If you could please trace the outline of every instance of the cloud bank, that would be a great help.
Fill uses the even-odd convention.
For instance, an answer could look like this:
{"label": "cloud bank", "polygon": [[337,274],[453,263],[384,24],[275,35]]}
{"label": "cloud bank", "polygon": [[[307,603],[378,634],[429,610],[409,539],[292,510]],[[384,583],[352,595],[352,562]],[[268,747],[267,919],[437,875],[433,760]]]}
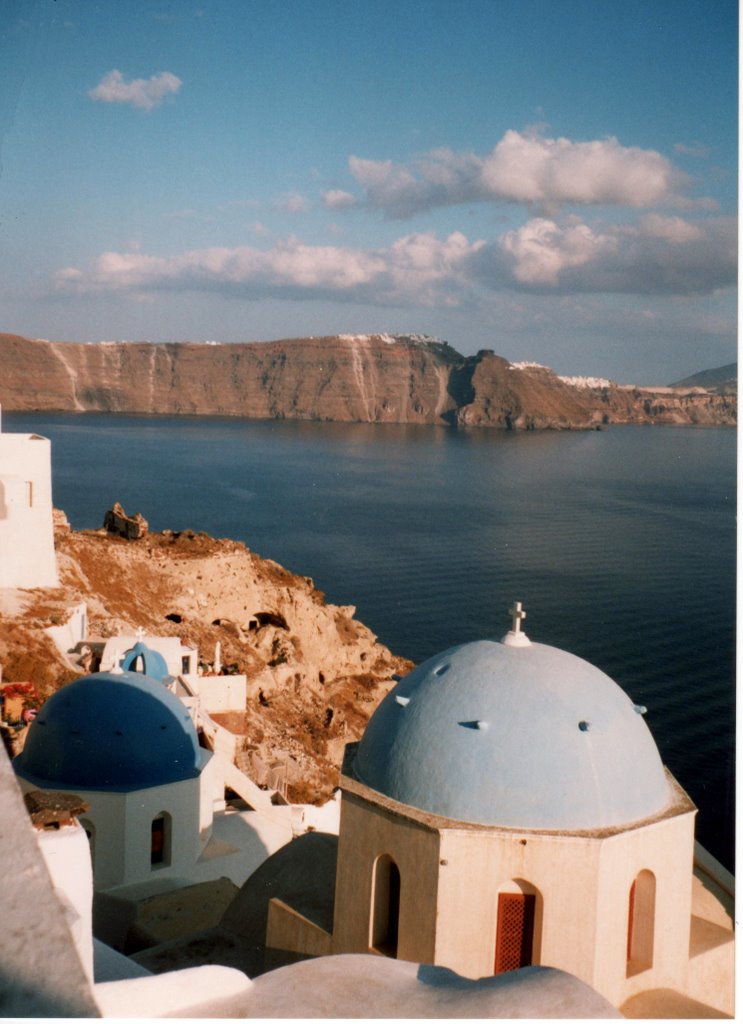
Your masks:
{"label": "cloud bank", "polygon": [[289,299],[313,298],[387,305],[450,305],[465,284],[463,270],[471,256],[484,246],[484,242],[469,243],[463,235],[455,232],[442,241],[430,233],[406,235],[387,248],[372,250],[307,245],[292,237],[267,250],[246,246],[192,250],[171,258],[134,253],[107,252],[98,257],[86,272],[70,267],[57,273],[56,282],[58,290],[77,293],[99,293],[105,291],[133,291],[174,290],[213,291],[250,298],[279,295]]}
{"label": "cloud bank", "polygon": [[87,95],[93,100],[108,103],[127,103],[139,109],[149,111],[161,104],[167,96],[177,94],[183,84],[178,77],[170,72],[162,72],[147,79],[134,79],[127,82],[119,70],[113,69],[104,76],[96,87],[88,91]]}
{"label": "cloud bank", "polygon": [[589,224],[574,216],[559,220],[539,216],[491,241],[470,241],[458,231],[441,240],[431,232],[404,235],[385,248],[365,249],[340,246],[313,246],[292,237],[265,249],[250,246],[198,248],[172,257],[152,256],[137,252],[107,252],[99,256],[87,269],[65,268],[56,275],[57,290],[63,293],[182,291],[212,291],[247,299],[274,296],[290,299],[322,299],[388,306],[461,306],[490,291],[505,291],[563,295],[591,293],[672,296],[708,294],[735,285],[737,269],[737,231],[735,218],[694,220],[651,213],[628,225]]}
{"label": "cloud bank", "polygon": [[[565,138],[547,138],[538,134],[508,130],[490,153],[483,156],[470,152],[457,153],[445,147],[431,151],[406,164],[365,159],[355,156],[349,157],[349,170],[364,192],[363,205],[383,212],[390,218],[405,218],[431,209],[465,203],[499,201],[541,206],[556,209],[564,205],[618,205],[641,209],[660,204],[680,206],[709,205],[709,201],[691,201],[680,194],[688,181],[664,156],[653,150],[622,146],[615,137],[578,143]],[[354,196],[338,190],[324,194],[325,205],[337,208],[354,205]]]}

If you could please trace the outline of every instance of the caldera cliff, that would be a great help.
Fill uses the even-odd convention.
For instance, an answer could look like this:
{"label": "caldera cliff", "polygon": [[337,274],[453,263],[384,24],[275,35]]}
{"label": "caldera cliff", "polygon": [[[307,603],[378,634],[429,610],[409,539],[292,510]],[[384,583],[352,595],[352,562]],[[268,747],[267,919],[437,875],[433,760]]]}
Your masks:
{"label": "caldera cliff", "polygon": [[692,386],[645,388],[622,386],[609,381],[562,379],[547,368],[533,364],[514,364],[486,349],[466,358],[446,343],[417,335],[345,335],[266,342],[237,343],[55,342],[0,333],[0,403],[7,410],[216,415],[266,419],[275,418],[353,422],[427,423],[514,429],[586,429],[612,423],[735,425],[738,400],[734,390]]}

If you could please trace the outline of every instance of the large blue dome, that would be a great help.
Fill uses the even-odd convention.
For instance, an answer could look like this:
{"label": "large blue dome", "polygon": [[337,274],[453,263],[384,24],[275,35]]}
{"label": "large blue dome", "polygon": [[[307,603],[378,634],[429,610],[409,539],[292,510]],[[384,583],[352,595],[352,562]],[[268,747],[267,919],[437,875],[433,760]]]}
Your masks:
{"label": "large blue dome", "polygon": [[199,747],[195,728],[183,703],[160,683],[139,672],[96,673],[79,679],[57,691],[43,706],[29,730],[23,751],[13,762],[16,773],[41,789],[105,791],[131,791],[180,781],[198,776],[209,755]]}
{"label": "large blue dome", "polygon": [[490,825],[550,830],[585,830],[625,825],[659,813],[670,801],[670,789],[658,751],[640,711],[607,675],[575,655],[525,639],[523,646],[486,640],[455,647],[421,664],[386,696],[369,722],[353,763],[353,774],[367,786],[406,805],[457,820]]}

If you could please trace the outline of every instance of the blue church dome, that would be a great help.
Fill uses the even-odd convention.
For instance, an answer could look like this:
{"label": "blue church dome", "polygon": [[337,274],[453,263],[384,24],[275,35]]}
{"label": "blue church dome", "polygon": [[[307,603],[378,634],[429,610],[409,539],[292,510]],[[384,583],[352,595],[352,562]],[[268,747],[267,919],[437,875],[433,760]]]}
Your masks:
{"label": "blue church dome", "polygon": [[160,682],[169,676],[168,667],[164,657],[158,652],[148,647],[143,642],[137,642],[134,647],[126,651],[121,667],[125,671],[142,673]]}
{"label": "blue church dome", "polygon": [[351,770],[368,787],[414,808],[465,822],[544,830],[585,830],[624,825],[652,816],[667,807],[671,794],[659,752],[638,708],[611,678],[584,660],[556,648],[528,641],[523,633],[511,633],[501,642],[486,640],[454,647],[418,666],[387,695],[369,721]]}
{"label": "blue church dome", "polygon": [[198,777],[209,756],[198,744],[196,731],[187,710],[180,700],[160,683],[140,673],[120,672],[93,674],[79,679],[64,687],[47,700],[30,726],[23,751],[13,762],[16,773],[41,789],[105,791],[132,791]]}

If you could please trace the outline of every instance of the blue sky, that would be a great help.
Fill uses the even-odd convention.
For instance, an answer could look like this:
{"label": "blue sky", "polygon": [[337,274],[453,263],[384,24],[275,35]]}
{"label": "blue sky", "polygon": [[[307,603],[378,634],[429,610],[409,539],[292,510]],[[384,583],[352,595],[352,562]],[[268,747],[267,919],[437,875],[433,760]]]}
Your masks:
{"label": "blue sky", "polygon": [[105,0],[2,0],[0,18],[0,330],[62,340],[263,340],[313,334],[392,332],[434,334],[466,354],[488,347],[510,359],[540,361],[563,373],[608,376],[623,382],[660,383],[736,359],[737,4],[728,0],[314,0]]}

